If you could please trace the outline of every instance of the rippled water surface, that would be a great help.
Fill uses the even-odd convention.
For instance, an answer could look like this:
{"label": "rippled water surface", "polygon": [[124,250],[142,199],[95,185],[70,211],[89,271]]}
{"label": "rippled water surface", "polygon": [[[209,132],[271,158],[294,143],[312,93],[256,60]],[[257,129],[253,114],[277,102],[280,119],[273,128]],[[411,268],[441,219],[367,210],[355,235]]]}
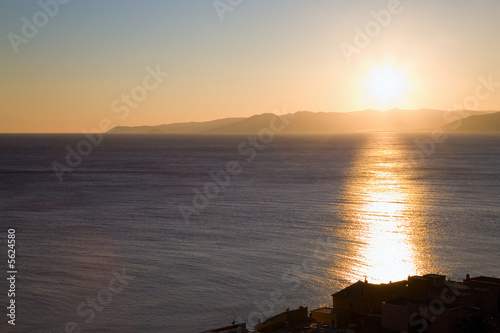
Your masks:
{"label": "rippled water surface", "polygon": [[[66,325],[77,325],[85,332],[196,332],[228,324],[235,319],[252,323],[286,309],[301,305],[313,307],[331,304],[330,294],[351,283],[366,278],[371,282],[395,281],[414,274],[441,273],[460,280],[466,274],[500,276],[500,136],[484,135],[451,136],[443,143],[431,147],[426,134],[369,133],[348,135],[305,137],[279,137],[255,150],[248,144],[237,150],[248,137],[107,136],[97,148],[59,181],[51,166],[54,161],[65,164],[66,146],[76,147],[83,135],[0,135],[0,206],[1,244],[5,244],[7,228],[16,228],[18,264],[17,299],[18,307],[16,332],[64,332]],[[1,308],[5,309],[7,297],[0,297]],[[237,175],[226,173],[231,167],[239,170]],[[101,301],[94,308],[89,305],[94,298]],[[118,283],[117,274],[126,282]],[[2,291],[7,286],[2,278]],[[213,185],[216,177],[220,186]]]}

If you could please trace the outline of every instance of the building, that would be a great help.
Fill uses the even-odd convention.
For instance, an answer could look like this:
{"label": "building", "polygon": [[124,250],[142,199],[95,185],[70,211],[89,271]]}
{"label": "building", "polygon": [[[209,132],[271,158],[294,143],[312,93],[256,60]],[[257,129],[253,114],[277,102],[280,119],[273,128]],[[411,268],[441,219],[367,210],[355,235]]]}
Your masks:
{"label": "building", "polygon": [[358,281],[352,285],[332,295],[333,309],[342,310],[347,314],[347,320],[351,323],[356,324],[375,323],[380,325],[381,311],[381,304],[392,299],[408,296],[408,292],[407,281],[402,281],[386,284],[373,284],[366,282]]}
{"label": "building", "polygon": [[464,315],[463,306],[454,304],[447,304],[443,302],[437,303],[433,300],[429,301],[401,298],[382,303],[382,328],[390,332],[418,332],[416,331],[431,333],[458,333],[459,324]]}
{"label": "building", "polygon": [[488,277],[482,276],[471,278],[467,273],[466,279],[463,280],[463,284],[467,286],[469,290],[473,295],[473,307],[480,308],[484,311],[488,313],[499,313],[500,307],[500,279],[498,278]]}
{"label": "building", "polygon": [[308,309],[307,307],[302,307],[302,306],[295,310],[287,310],[287,311],[272,317],[259,324],[255,325],[256,332],[270,333],[271,332],[277,332],[284,329],[288,332],[298,329],[300,331],[305,327],[309,327],[311,320],[309,316]]}
{"label": "building", "polygon": [[409,276],[407,280],[386,284],[372,284],[360,281],[332,295],[333,309],[345,311],[348,325],[343,322],[341,326],[337,318],[337,326],[356,332],[369,332],[377,327],[388,332],[408,332],[417,331],[423,327],[428,332],[453,333],[457,332],[461,320],[468,313],[477,313],[485,318],[494,315],[498,315],[500,307],[500,279],[481,276],[472,278],[468,276],[462,282],[458,282],[446,280],[446,275],[428,274],[423,276]]}
{"label": "building", "polygon": [[336,309],[328,307],[325,307],[316,309],[310,311],[311,318],[315,323],[328,325],[332,328],[348,327],[347,326],[349,322],[347,312],[343,310]]}
{"label": "building", "polygon": [[[458,333],[461,325],[481,323],[495,331],[500,332],[500,278],[480,276],[472,278],[468,275],[460,282],[447,280],[445,275],[429,274],[421,276],[408,276],[407,280],[384,284],[375,284],[359,281],[331,295],[333,306],[311,310],[310,317],[306,306],[276,315],[255,326],[256,332],[272,333],[329,332],[360,333],[397,333],[401,332]],[[246,324],[241,324],[205,332],[203,333],[247,333]]]}

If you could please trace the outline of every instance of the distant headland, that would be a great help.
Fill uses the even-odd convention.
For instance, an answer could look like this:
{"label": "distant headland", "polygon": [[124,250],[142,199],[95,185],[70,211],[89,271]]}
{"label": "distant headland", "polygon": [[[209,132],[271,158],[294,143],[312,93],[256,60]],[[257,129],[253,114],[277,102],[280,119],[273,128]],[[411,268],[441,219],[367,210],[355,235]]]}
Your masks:
{"label": "distant headland", "polygon": [[[301,111],[284,115],[278,115],[267,113],[256,115],[246,118],[227,118],[203,122],[194,122],[178,123],[150,126],[116,126],[109,130],[107,134],[250,134],[257,133],[262,129],[268,127],[274,123],[280,134],[325,134],[380,131],[409,132],[430,132],[438,130],[446,132],[485,133],[500,133],[500,111],[446,111],[431,109],[408,110],[392,109],[387,111],[366,110],[354,112],[319,112]],[[280,127],[278,119],[286,123],[286,126]]]}

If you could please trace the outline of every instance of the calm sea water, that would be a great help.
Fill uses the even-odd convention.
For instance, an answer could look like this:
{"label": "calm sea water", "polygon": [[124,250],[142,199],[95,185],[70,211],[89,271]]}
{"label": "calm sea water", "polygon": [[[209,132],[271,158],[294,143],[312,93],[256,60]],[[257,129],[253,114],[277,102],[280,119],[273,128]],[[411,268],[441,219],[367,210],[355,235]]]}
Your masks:
{"label": "calm sea water", "polygon": [[[2,332],[65,332],[66,325],[77,325],[84,332],[197,332],[243,320],[250,324],[287,309],[302,305],[313,307],[331,304],[330,294],[358,280],[385,282],[406,278],[410,274],[441,273],[460,280],[466,274],[500,276],[500,135],[454,135],[432,149],[425,134],[370,133],[353,135],[280,137],[258,148],[253,160],[246,137],[130,136],[106,136],[101,144],[60,182],[51,167],[53,160],[65,164],[66,146],[76,147],[83,135],[0,135],[0,218],[1,262],[7,262],[6,229],[16,228],[17,244],[16,329],[8,327],[5,314],[7,303],[6,265],[2,264],[0,303]],[[179,209],[180,205],[198,207],[188,224]],[[221,173],[237,162],[241,173],[227,177]],[[222,188],[214,188],[211,172],[227,183]],[[426,142],[424,149],[429,155],[419,159],[417,142]],[[208,199],[200,197],[206,186],[210,192]],[[116,280],[116,274],[125,275],[123,284]]]}

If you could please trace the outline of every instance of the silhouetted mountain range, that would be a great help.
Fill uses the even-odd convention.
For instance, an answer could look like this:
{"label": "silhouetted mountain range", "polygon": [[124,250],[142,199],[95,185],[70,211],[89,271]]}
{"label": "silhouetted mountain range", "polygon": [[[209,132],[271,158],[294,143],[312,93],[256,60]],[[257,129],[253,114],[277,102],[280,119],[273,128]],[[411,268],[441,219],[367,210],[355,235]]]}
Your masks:
{"label": "silhouetted mountain range", "polygon": [[465,132],[500,132],[500,112],[496,111],[445,111],[429,109],[411,110],[392,109],[387,111],[368,110],[348,113],[299,111],[293,114],[281,115],[266,113],[245,118],[228,118],[204,122],[196,122],[180,123],[152,126],[139,126],[135,127],[117,126],[107,132],[114,134],[241,134],[257,133],[263,129],[273,127],[282,129],[278,132],[285,134],[319,134],[372,131],[428,131],[440,128],[446,131]]}
{"label": "silhouetted mountain range", "polygon": [[443,129],[448,132],[471,132],[469,133],[478,132],[500,132],[500,112],[495,113],[480,115],[472,115],[466,118],[461,121],[456,121],[447,125],[443,126]]}

